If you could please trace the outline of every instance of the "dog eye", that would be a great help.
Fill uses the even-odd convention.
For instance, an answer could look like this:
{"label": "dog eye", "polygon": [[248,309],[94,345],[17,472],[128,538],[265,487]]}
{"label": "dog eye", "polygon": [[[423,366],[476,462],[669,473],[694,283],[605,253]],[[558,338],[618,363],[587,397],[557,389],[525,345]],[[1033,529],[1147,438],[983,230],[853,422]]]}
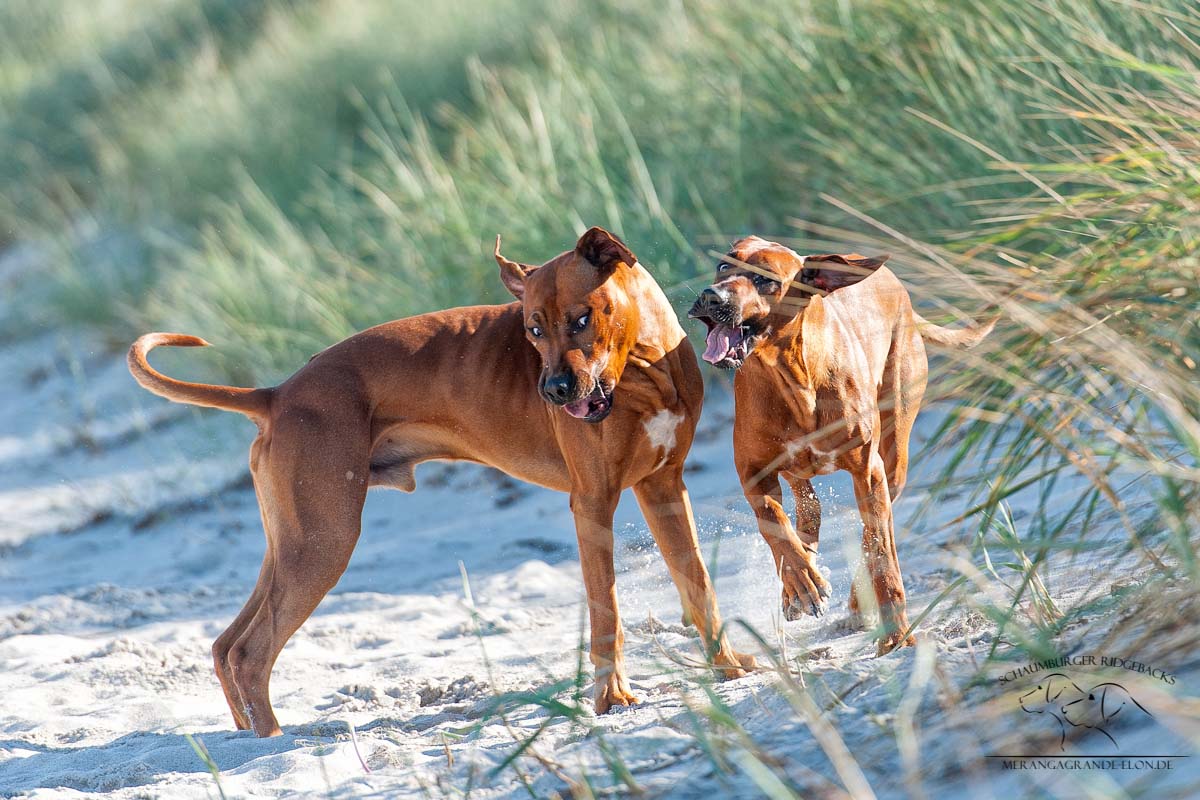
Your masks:
{"label": "dog eye", "polygon": [[723,262],[718,265],[718,272],[722,272],[728,269],[733,265]]}
{"label": "dog eye", "polygon": [[535,338],[540,338],[543,333],[542,329],[538,326],[534,325],[528,329],[531,336]]}
{"label": "dog eye", "polygon": [[590,320],[590,314],[585,314],[577,319],[573,325],[572,328],[574,332],[581,332],[586,328]]}

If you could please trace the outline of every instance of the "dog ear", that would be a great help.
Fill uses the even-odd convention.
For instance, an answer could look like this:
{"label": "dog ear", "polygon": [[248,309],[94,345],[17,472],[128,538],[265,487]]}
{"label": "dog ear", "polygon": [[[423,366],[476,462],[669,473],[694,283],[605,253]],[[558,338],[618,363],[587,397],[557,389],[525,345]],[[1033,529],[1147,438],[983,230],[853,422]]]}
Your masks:
{"label": "dog ear", "polygon": [[1047,702],[1052,702],[1054,701],[1070,690],[1074,689],[1074,696],[1081,696],[1085,694],[1082,689],[1065,675],[1060,673],[1055,673],[1048,676],[1044,679],[1047,687]]}
{"label": "dog ear", "polygon": [[1103,722],[1107,722],[1110,718],[1116,714],[1124,704],[1119,697],[1108,698],[1110,687],[1105,686],[1100,695],[1100,718]]}
{"label": "dog ear", "polygon": [[494,252],[495,259],[500,268],[500,274],[501,280],[504,285],[516,299],[522,300],[524,292],[524,282],[528,275],[534,271],[536,267],[517,263],[506,258],[500,253],[501,237],[497,234]]}
{"label": "dog ear", "polygon": [[803,257],[803,266],[799,278],[800,282],[828,292],[857,283],[884,265],[890,256],[886,255],[874,258],[865,257],[858,254],[826,254]]}
{"label": "dog ear", "polygon": [[1107,722],[1117,715],[1128,704],[1131,708],[1130,714],[1134,713],[1131,709],[1135,708],[1151,716],[1154,716],[1133,697],[1129,690],[1119,684],[1103,684],[1104,688],[1100,699],[1100,713],[1103,720]]}
{"label": "dog ear", "polygon": [[811,384],[815,386],[824,383],[832,366],[831,354],[835,352],[836,348],[824,308],[824,302],[820,296],[814,296],[808,301],[801,318],[801,356]]}
{"label": "dog ear", "polygon": [[576,253],[598,269],[602,277],[612,273],[620,262],[632,267],[638,260],[623,242],[601,227],[592,227],[581,236],[576,245]]}

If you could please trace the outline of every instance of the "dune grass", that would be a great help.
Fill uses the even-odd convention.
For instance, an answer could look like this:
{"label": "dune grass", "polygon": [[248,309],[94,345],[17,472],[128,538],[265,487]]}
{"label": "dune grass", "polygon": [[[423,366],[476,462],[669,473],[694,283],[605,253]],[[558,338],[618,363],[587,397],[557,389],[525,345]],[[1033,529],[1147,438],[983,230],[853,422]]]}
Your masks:
{"label": "dune grass", "polygon": [[[709,274],[710,250],[750,230],[803,247],[887,251],[927,316],[948,322],[999,305],[1005,320],[979,350],[941,356],[933,388],[953,408],[936,446],[955,449],[950,471],[932,485],[931,502],[962,506],[949,563],[955,580],[938,602],[984,613],[998,631],[980,666],[1060,652],[1092,625],[1111,625],[1115,609],[1151,609],[1150,620],[1115,627],[1181,655],[1200,642],[1184,611],[1195,606],[1200,426],[1197,247],[1200,242],[1200,11],[1182,1],[1044,0],[1034,3],[873,0],[731,4],[708,0],[666,4],[465,2],[433,16],[414,3],[233,3],[106,0],[104,14],[80,3],[61,3],[57,24],[42,5],[25,0],[0,11],[0,177],[6,182],[0,224],[8,239],[38,242],[52,258],[25,290],[24,323],[91,322],[116,344],[147,328],[180,330],[213,340],[225,373],[262,384],[287,374],[317,350],[366,325],[434,308],[504,298],[488,253],[497,232],[511,257],[538,262],[564,249],[590,223],[617,230],[681,305]],[[1049,573],[1118,530],[1133,583],[1110,593],[1107,578],[1084,601],[1064,607],[1045,584]],[[737,764],[779,797],[797,791],[713,700],[698,734],[723,737]],[[1036,494],[1038,514],[1016,519],[1007,504],[1021,493]],[[563,715],[582,726],[576,675]],[[802,719],[812,710],[802,694],[790,694]],[[843,762],[842,788],[853,791],[853,765]],[[790,693],[791,668],[783,661],[779,682]],[[519,702],[559,703],[554,692]]]}
{"label": "dune grass", "polygon": [[[289,372],[315,349],[368,324],[455,303],[504,298],[485,253],[497,231],[524,260],[541,260],[563,249],[585,224],[600,223],[622,233],[665,284],[697,276],[708,247],[747,230],[783,234],[790,218],[844,226],[852,219],[819,197],[830,192],[916,237],[941,242],[961,232],[981,215],[974,202],[1028,191],[1022,176],[993,168],[998,158],[1035,162],[1089,140],[1086,123],[1044,111],[1070,84],[1063,63],[1101,84],[1136,87],[1156,78],[1136,69],[1136,59],[1174,69],[1188,61],[1188,50],[1161,34],[1167,24],[1190,25],[1187,3],[1168,5],[1160,12],[1100,0],[970,9],[948,0],[731,4],[705,0],[648,7],[623,0],[597,4],[454,3],[429,16],[415,3],[207,2],[199,4],[125,4],[126,23],[45,77],[22,82],[0,123],[0,170],[7,180],[0,218],[10,235],[56,242],[46,291],[27,313],[46,322],[65,318],[94,320],[119,339],[148,327],[196,328],[263,382]],[[101,22],[84,4],[66,3],[65,18]],[[1135,63],[1097,53],[1091,37],[1130,54]]]}

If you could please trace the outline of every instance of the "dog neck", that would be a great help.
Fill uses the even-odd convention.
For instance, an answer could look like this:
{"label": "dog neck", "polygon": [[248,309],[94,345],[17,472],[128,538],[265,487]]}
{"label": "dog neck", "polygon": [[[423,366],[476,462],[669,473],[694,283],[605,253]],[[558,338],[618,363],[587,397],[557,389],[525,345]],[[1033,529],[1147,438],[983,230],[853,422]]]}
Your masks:
{"label": "dog neck", "polygon": [[630,279],[624,288],[631,303],[637,308],[638,328],[635,343],[630,354],[640,360],[653,363],[675,350],[686,337],[675,312],[658,283],[640,263],[635,263],[629,271]]}
{"label": "dog neck", "polygon": [[[811,302],[788,317],[780,315],[773,323],[768,336],[753,350],[742,369],[763,367],[774,380],[784,381],[790,387],[787,391],[800,391],[812,388],[814,380],[823,374],[825,365],[821,363],[813,363],[815,356],[820,356],[820,333],[820,320],[815,320],[819,325],[806,324],[806,318],[811,309],[816,316],[824,318],[820,308],[812,308],[821,304]],[[806,338],[814,340],[806,343]]]}

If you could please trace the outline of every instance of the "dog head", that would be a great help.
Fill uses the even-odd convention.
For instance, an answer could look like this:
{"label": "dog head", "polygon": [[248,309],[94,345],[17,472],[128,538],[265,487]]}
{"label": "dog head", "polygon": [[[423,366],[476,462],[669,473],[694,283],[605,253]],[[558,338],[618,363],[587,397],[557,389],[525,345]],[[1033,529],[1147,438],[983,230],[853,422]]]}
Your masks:
{"label": "dog head", "polygon": [[1062,673],[1053,673],[1044,677],[1037,686],[1020,697],[1020,704],[1026,713],[1050,713],[1057,716],[1064,704],[1072,702],[1084,696],[1083,692],[1072,680]]}
{"label": "dog head", "polygon": [[1115,683],[1103,683],[1095,686],[1072,701],[1062,704],[1062,714],[1069,723],[1077,727],[1102,728],[1111,723],[1118,715],[1129,716],[1135,711],[1149,714],[1130,694],[1123,686]]}
{"label": "dog head", "polygon": [[721,368],[735,369],[743,365],[753,349],[799,312],[813,293],[823,294],[859,281],[884,264],[886,257],[874,259],[856,255],[822,255],[802,257],[786,247],[754,235],[738,240],[718,263],[715,282],[700,293],[688,316],[700,320],[707,326],[705,360]]}
{"label": "dog head", "polygon": [[618,383],[638,333],[638,308],[624,289],[625,275],[638,262],[634,255],[617,237],[596,226],[584,233],[573,249],[538,267],[514,262],[501,255],[498,236],[495,253],[503,284],[522,303],[526,336],[541,356],[542,368],[538,390],[546,401],[563,407],[569,415],[590,422],[600,422],[611,412]]}

